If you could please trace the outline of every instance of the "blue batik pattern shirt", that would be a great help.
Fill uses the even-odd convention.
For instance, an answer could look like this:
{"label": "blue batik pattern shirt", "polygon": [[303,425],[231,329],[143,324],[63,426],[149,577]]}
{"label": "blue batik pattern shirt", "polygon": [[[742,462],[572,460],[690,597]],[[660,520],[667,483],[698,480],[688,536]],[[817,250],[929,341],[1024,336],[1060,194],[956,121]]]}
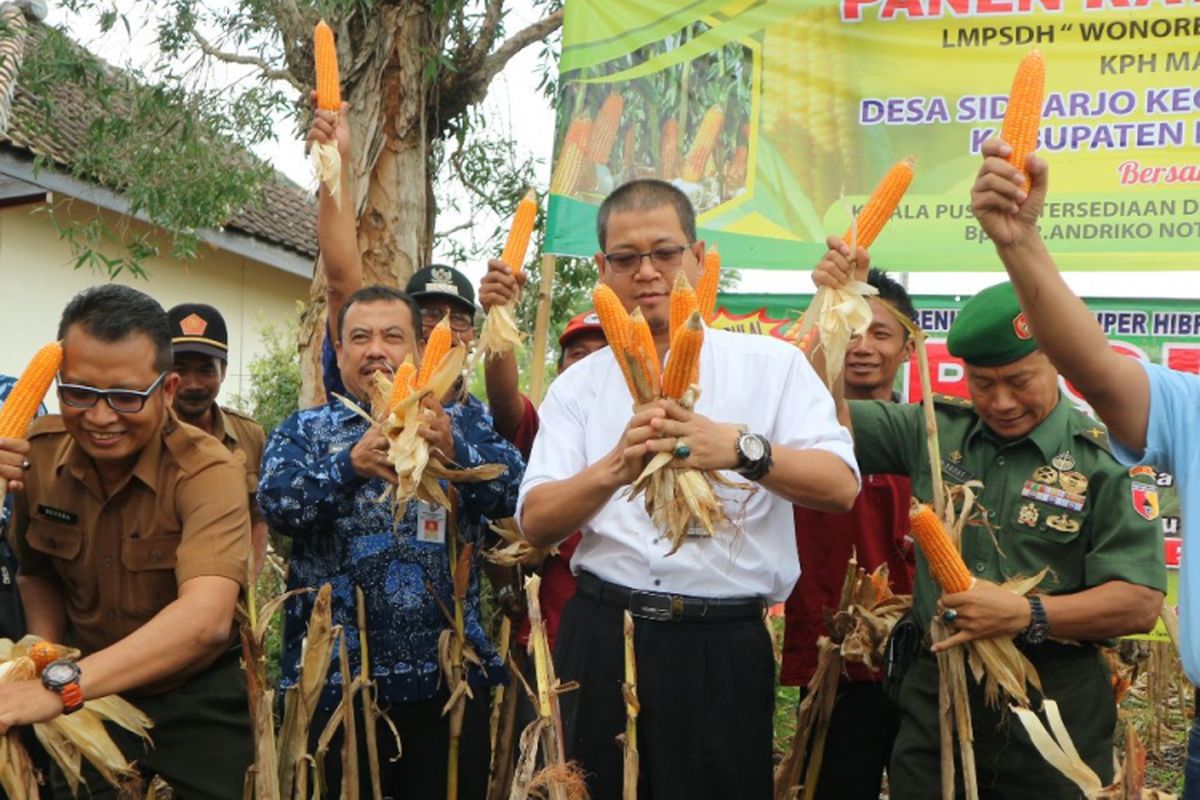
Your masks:
{"label": "blue batik pattern shirt", "polygon": [[[271,436],[265,448],[257,499],[271,528],[293,539],[287,589],[332,585],[332,623],[344,627],[351,669],[356,673],[361,667],[354,587],[363,590],[371,671],[384,702],[416,702],[434,697],[439,689],[438,637],[450,625],[431,589],[448,611],[453,609],[451,570],[446,545],[417,540],[417,503],[409,503],[403,518],[394,520],[392,504],[384,499],[388,485],[383,479],[359,477],[351,467],[350,450],[368,428],[367,422],[337,402],[293,414]],[[501,463],[508,471],[493,481],[457,484],[462,535],[468,541],[480,542],[485,520],[512,516],[524,465],[516,449],[496,434],[486,408],[474,397],[464,404],[447,407],[456,446],[455,460],[462,468]],[[465,611],[467,637],[485,664],[484,672],[471,668],[470,680],[477,688],[502,681],[502,665],[481,624],[479,605],[479,551],[477,546]],[[281,687],[295,685],[303,641],[316,593],[308,593],[289,599],[285,608]],[[342,678],[336,658],[320,702],[323,709],[331,710],[340,699]]]}

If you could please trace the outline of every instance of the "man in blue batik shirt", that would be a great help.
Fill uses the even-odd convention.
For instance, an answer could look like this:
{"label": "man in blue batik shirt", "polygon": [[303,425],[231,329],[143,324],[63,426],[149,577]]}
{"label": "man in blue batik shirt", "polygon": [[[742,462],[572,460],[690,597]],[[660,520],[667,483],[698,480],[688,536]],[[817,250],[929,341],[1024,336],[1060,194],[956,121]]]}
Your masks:
{"label": "man in blue batik shirt", "polygon": [[[444,519],[422,504],[411,502],[398,520],[384,494],[397,477],[385,458],[387,442],[377,428],[337,401],[293,414],[270,438],[264,454],[258,501],[271,528],[293,539],[288,588],[333,586],[333,622],[345,630],[351,668],[356,674],[360,665],[354,589],[363,590],[371,671],[379,690],[379,703],[396,726],[404,747],[397,761],[395,740],[386,724],[377,727],[384,796],[436,797],[445,795],[449,724],[440,711],[449,696],[436,655],[439,636],[449,625],[444,610],[453,608],[451,570],[445,541],[448,533]],[[493,481],[458,484],[460,538],[478,543],[486,520],[511,516],[524,466],[517,451],[494,432],[492,423],[479,401],[447,404],[426,397],[427,420],[420,432],[431,444],[431,456],[464,468],[501,463],[507,472]],[[410,297],[394,289],[373,285],[350,295],[339,316],[338,370],[349,394],[365,406],[375,373],[393,369],[418,348],[420,311]],[[467,705],[459,756],[460,797],[483,797],[489,765],[488,687],[503,681],[503,668],[479,621],[478,559],[473,567],[465,611],[467,637],[484,664],[469,671],[474,697]],[[294,685],[314,594],[292,598],[286,606],[281,687]],[[342,695],[342,676],[335,660],[311,729],[314,743]],[[360,719],[359,744],[361,793],[371,794],[365,742]],[[340,759],[331,756],[324,766],[332,797],[340,787]],[[340,752],[340,732],[328,752]]]}

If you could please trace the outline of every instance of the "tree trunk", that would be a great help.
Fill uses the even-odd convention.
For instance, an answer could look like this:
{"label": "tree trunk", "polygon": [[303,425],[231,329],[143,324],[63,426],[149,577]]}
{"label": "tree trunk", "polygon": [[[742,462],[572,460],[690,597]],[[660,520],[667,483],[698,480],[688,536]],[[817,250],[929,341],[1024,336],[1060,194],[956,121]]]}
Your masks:
{"label": "tree trunk", "polygon": [[[434,213],[429,172],[429,139],[423,56],[431,44],[428,14],[388,5],[364,23],[375,30],[388,32],[364,43],[369,53],[357,66],[355,78],[343,83],[344,99],[350,103],[349,121],[354,149],[353,169],[354,200],[358,213],[358,245],[363,258],[363,285],[380,284],[403,287],[412,273],[426,265],[431,257]],[[321,374],[321,349],[326,327],[324,269],[319,257],[310,294],[310,305],[302,317],[300,337],[302,387],[301,408],[325,402]]]}

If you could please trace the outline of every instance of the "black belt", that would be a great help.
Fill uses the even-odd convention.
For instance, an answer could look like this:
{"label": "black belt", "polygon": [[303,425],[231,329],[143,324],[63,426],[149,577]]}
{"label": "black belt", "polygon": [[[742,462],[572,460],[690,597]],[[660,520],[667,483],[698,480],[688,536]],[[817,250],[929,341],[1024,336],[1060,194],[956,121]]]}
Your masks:
{"label": "black belt", "polygon": [[707,598],[632,589],[605,581],[586,571],[581,571],[578,576],[576,591],[582,597],[605,604],[626,609],[635,617],[658,622],[730,622],[762,620],[767,606],[762,598]]}

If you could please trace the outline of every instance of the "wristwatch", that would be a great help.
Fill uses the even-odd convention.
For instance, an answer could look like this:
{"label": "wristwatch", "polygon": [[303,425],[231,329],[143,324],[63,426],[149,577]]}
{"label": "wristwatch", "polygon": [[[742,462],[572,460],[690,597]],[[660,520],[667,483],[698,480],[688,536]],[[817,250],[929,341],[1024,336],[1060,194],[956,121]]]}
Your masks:
{"label": "wristwatch", "polygon": [[1049,637],[1050,628],[1047,616],[1039,595],[1028,595],[1027,599],[1030,606],[1030,623],[1021,636],[1027,644],[1036,645],[1044,643]]}
{"label": "wristwatch", "polygon": [[46,688],[58,694],[62,700],[64,708],[63,714],[70,714],[82,708],[84,703],[83,694],[79,682],[81,671],[77,664],[69,660],[61,659],[50,663],[42,670],[41,681]]}
{"label": "wristwatch", "polygon": [[750,433],[742,433],[737,440],[736,445],[738,461],[735,469],[741,475],[751,481],[757,481],[765,477],[772,467],[771,448],[769,440],[762,435]]}

